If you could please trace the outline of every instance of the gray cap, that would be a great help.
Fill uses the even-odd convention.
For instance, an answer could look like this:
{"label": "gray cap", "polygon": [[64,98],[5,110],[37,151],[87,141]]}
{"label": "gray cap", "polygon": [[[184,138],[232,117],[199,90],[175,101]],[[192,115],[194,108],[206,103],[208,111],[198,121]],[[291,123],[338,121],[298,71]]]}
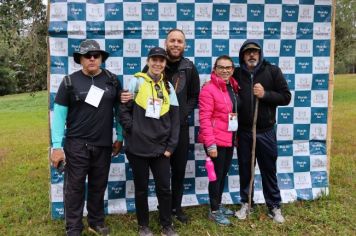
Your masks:
{"label": "gray cap", "polygon": [[94,40],[87,39],[87,40],[82,41],[80,44],[79,52],[75,52],[73,53],[74,61],[79,64],[80,64],[80,56],[85,54],[89,52],[100,52],[102,56],[102,62],[106,62],[104,61],[109,57],[109,53],[105,51],[100,49],[100,46],[98,42]]}

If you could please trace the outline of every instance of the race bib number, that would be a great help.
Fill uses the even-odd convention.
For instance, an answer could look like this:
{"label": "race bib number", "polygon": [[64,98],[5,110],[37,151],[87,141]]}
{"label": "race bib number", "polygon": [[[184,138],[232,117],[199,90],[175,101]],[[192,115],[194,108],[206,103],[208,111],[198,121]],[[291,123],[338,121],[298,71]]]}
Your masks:
{"label": "race bib number", "polygon": [[238,128],[237,113],[229,113],[228,116],[228,122],[229,120],[228,127],[228,131],[237,131]]}
{"label": "race bib number", "polygon": [[158,119],[160,118],[160,113],[162,108],[163,100],[158,98],[149,98],[147,102],[147,104],[145,116],[148,117]]}
{"label": "race bib number", "polygon": [[100,88],[95,86],[96,85],[91,85],[90,89],[86,97],[85,102],[95,107],[98,107],[103,96],[104,92],[104,90]]}

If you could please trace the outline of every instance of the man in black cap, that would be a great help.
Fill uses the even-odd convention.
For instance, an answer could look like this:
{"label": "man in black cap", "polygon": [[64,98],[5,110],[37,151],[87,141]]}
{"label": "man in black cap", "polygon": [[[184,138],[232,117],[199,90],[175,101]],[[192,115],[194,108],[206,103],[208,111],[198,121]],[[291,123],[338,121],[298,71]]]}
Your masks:
{"label": "man in black cap", "polygon": [[122,128],[116,121],[117,141],[112,142],[113,120],[117,115],[118,94],[121,86],[115,75],[108,71],[101,68],[101,64],[108,58],[109,53],[100,49],[99,44],[93,40],[85,40],[81,42],[79,52],[73,52],[74,61],[82,65],[82,69],[64,77],[56,96],[54,103],[54,115],[52,123],[51,136],[53,149],[51,157],[52,165],[56,168],[61,167],[65,162],[64,179],[64,213],[66,225],[66,234],[72,236],[80,235],[84,227],[82,221],[85,196],[85,181],[88,177],[87,205],[89,230],[100,235],[109,235],[109,228],[104,225],[104,195],[107,184],[111,160],[111,156],[118,154],[122,145]]}
{"label": "man in black cap", "polygon": [[[248,40],[243,43],[240,50],[239,57],[240,67],[235,70],[233,76],[238,82],[240,87],[239,94],[241,101],[241,107],[239,111],[238,120],[239,125],[238,130],[238,158],[240,181],[240,194],[242,206],[240,210],[235,213],[235,216],[240,219],[246,219],[248,213],[248,202],[249,184],[251,177],[251,163],[252,131],[254,112],[257,99],[259,102],[257,114],[256,137],[256,148],[255,152],[262,178],[262,182],[264,197],[269,211],[268,214],[275,222],[282,223],[285,221],[280,209],[281,197],[277,181],[276,171],[277,149],[277,144],[276,135],[274,127],[276,122],[276,107],[280,105],[288,105],[291,99],[291,95],[286,81],[279,67],[271,64],[263,59],[263,53],[261,47],[257,41]],[[253,200],[253,193],[251,197]]]}

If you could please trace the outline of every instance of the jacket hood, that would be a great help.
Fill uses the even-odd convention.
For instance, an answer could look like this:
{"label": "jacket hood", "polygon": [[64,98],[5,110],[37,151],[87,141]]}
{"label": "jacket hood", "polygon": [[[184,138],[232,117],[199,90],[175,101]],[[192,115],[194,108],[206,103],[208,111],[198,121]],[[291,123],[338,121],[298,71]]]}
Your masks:
{"label": "jacket hood", "polygon": [[242,54],[244,47],[245,49],[246,45],[251,44],[251,43],[257,45],[260,49],[261,47],[260,54],[260,59],[258,65],[257,64],[256,68],[260,67],[261,64],[264,59],[263,54],[263,49],[261,45],[259,44],[257,40],[246,40],[242,45],[239,52],[239,61],[240,67],[244,68],[245,63],[243,59],[243,52]]}
{"label": "jacket hood", "polygon": [[[217,87],[222,89],[222,91],[226,91],[227,90],[226,83],[221,77],[217,76],[215,72],[213,71],[211,74],[211,82],[217,86]],[[229,83],[230,83],[234,91],[234,92],[238,92],[238,88],[239,88],[237,81],[232,77],[229,78]]]}

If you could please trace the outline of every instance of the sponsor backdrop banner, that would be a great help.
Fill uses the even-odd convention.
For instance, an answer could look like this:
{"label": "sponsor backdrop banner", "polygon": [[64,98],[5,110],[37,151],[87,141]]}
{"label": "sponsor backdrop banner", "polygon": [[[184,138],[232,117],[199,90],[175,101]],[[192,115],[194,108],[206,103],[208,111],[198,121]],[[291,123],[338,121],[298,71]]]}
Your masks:
{"label": "sponsor backdrop banner", "polygon": [[[123,0],[75,0],[71,1],[51,0],[49,7],[49,51],[50,117],[52,117],[54,99],[59,85],[65,75],[81,69],[80,65],[74,63],[72,54],[79,49],[79,45],[82,40],[88,38],[97,40],[103,49],[111,53],[104,66],[111,71],[117,74],[124,87],[133,79],[133,74],[144,67],[148,50],[157,45],[164,47],[164,42],[167,32],[173,28],[179,28],[185,32],[187,40],[185,55],[194,62],[199,72],[202,85],[209,77],[213,63],[218,55],[227,54],[232,56],[237,66],[240,46],[245,39],[258,39],[262,46],[265,58],[281,68],[292,92],[292,101],[288,106],[278,108],[276,129],[278,141],[277,175],[283,201],[285,203],[297,200],[311,200],[328,191],[327,146],[328,87],[330,60],[332,1],[325,0],[198,0],[193,3],[189,0],[149,0],[145,1]],[[205,155],[201,144],[197,144],[198,120],[197,110],[190,116],[190,146],[186,174],[183,206],[190,206],[208,203],[208,180],[204,165]],[[105,199],[105,210],[108,214],[134,211],[134,188],[132,174],[127,160],[123,153],[112,159]],[[50,193],[52,218],[63,218],[63,176],[51,167],[50,172],[51,176]],[[239,203],[239,170],[236,151],[226,183],[223,202],[227,204]],[[255,202],[264,203],[260,173],[257,165],[255,183]],[[149,189],[149,205],[151,210],[155,210],[157,205],[152,174]]]}

